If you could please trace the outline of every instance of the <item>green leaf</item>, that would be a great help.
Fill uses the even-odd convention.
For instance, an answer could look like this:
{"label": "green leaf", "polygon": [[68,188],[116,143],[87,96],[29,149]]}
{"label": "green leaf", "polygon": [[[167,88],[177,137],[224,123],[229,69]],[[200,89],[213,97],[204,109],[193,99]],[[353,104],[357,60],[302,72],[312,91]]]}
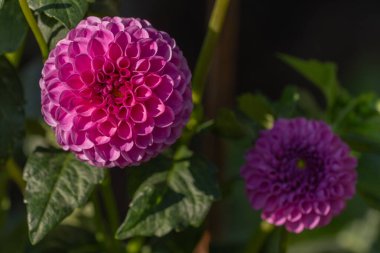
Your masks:
{"label": "green leaf", "polygon": [[23,107],[24,103],[23,93],[23,89],[16,71],[10,63],[2,56],[0,56],[0,130],[0,163],[4,162],[13,152],[16,146],[22,139],[24,128],[24,111]]}
{"label": "green leaf", "polygon": [[103,169],[90,166],[76,159],[73,154],[58,151],[46,150],[38,150],[30,156],[27,162],[24,173],[24,178],[27,183],[25,195],[25,200],[27,207],[29,234],[32,244],[36,244],[39,241],[52,229],[57,225],[76,208],[84,205],[92,192],[96,184],[100,183],[103,179],[104,175]]}
{"label": "green leaf", "polygon": [[[116,239],[125,239],[134,236],[162,236],[173,230],[179,231],[188,226],[192,226],[196,227],[200,225],[210,209],[212,202],[219,197],[219,190],[214,177],[215,169],[205,161],[197,157],[193,158],[174,162],[170,170],[166,170],[154,173],[143,182],[134,195],[126,219],[119,228],[116,234]],[[189,152],[182,150],[181,152],[185,157],[189,155]]]}
{"label": "green leaf", "polygon": [[38,25],[44,38],[47,43],[50,50],[54,48],[59,40],[60,40],[65,37],[69,30],[66,27],[56,20],[47,16],[43,13],[42,13],[38,15],[37,20]]}
{"label": "green leaf", "polygon": [[232,139],[246,137],[248,133],[248,131],[247,127],[239,121],[235,113],[228,109],[224,108],[220,110],[219,110],[215,119],[214,129],[217,134],[227,138],[234,138]]}
{"label": "green leaf", "polygon": [[38,13],[43,13],[50,17],[55,19],[65,26],[67,28],[72,28],[76,26],[83,18],[88,8],[88,2],[84,0],[79,1],[77,0],[28,0],[28,4],[30,8]]}
{"label": "green leaf", "polygon": [[249,117],[266,128],[270,128],[273,122],[273,112],[271,107],[269,103],[264,96],[260,95],[256,95],[248,93],[241,95],[238,99],[239,109]]}
{"label": "green leaf", "polygon": [[359,159],[358,172],[358,181],[357,188],[359,193],[366,202],[370,206],[380,211],[380,193],[379,189],[380,169],[378,165],[380,162],[380,156],[376,154],[369,154],[363,153]]}
{"label": "green leaf", "polygon": [[304,60],[296,57],[280,53],[282,54],[278,54],[279,58],[285,63],[292,67],[321,90],[324,94],[326,98],[329,108],[333,105],[339,87],[339,83],[337,79],[337,68],[335,64],[331,62],[321,62],[313,59],[309,60]]}
{"label": "green leaf", "polygon": [[21,46],[22,42],[26,35],[28,27],[21,10],[19,4],[17,0],[0,0],[0,32],[1,36],[0,43],[0,55],[6,52],[10,52],[14,51]]}
{"label": "green leaf", "polygon": [[283,91],[281,97],[277,103],[275,105],[276,116],[279,117],[283,117],[288,118],[293,117],[296,111],[297,105],[300,99],[300,95],[297,88],[294,86],[287,86]]}

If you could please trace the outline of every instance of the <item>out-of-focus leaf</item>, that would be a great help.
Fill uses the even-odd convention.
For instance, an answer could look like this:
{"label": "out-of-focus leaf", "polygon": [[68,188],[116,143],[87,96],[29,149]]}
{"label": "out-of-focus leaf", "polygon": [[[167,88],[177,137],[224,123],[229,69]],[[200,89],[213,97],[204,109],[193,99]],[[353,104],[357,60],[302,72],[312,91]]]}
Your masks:
{"label": "out-of-focus leaf", "polygon": [[84,229],[78,227],[63,225],[59,225],[56,229],[37,245],[31,248],[31,253],[47,253],[56,252],[54,253],[63,252],[93,253],[104,252],[104,249],[101,249],[101,245],[97,243],[96,239],[92,233]]}
{"label": "out-of-focus leaf", "polygon": [[15,213],[10,214],[5,224],[2,225],[0,231],[0,252],[13,253],[19,253],[26,252],[25,249],[28,244],[27,231],[27,227],[25,221],[25,216],[24,212],[20,213],[15,212]]}
{"label": "out-of-focus leaf", "polygon": [[380,167],[378,166],[380,163],[380,156],[376,154],[369,154],[363,153],[359,159],[358,172],[358,183],[357,188],[359,193],[367,203],[370,206],[380,211],[380,193],[379,189],[380,177]]}
{"label": "out-of-focus leaf", "polygon": [[25,20],[22,12],[19,6],[18,1],[14,0],[0,0],[0,32],[1,36],[0,43],[0,55],[6,52],[11,52],[16,50],[20,46],[26,35],[27,31],[27,24]]}
{"label": "out-of-focus leaf", "polygon": [[88,2],[85,0],[78,1],[78,0],[28,0],[28,4],[30,8],[38,13],[43,13],[50,17],[55,19],[65,26],[67,28],[72,28],[76,26],[79,22],[79,21],[83,19],[88,8]]}
{"label": "out-of-focus leaf", "polygon": [[24,111],[23,107],[24,103],[23,92],[22,86],[18,77],[17,73],[11,64],[4,57],[0,56],[0,130],[0,163],[3,163],[13,152],[17,144],[22,138],[24,130]]}
{"label": "out-of-focus leaf", "polygon": [[242,138],[246,136],[247,136],[247,129],[238,119],[234,112],[228,109],[222,108],[218,113],[215,119],[214,129],[216,133],[224,137],[231,138]]}
{"label": "out-of-focus leaf", "polygon": [[337,78],[337,68],[335,64],[331,62],[321,62],[313,59],[309,60],[305,60],[292,56],[285,54],[278,54],[279,58],[285,63],[292,67],[321,90],[324,94],[326,98],[327,102],[330,108],[333,104],[338,91],[339,85]]}
{"label": "out-of-focus leaf", "polygon": [[[214,177],[215,169],[207,162],[197,157],[193,157],[190,159],[180,160],[173,163],[171,169],[154,173],[145,180],[137,190],[130,205],[129,211],[125,220],[116,233],[116,239],[125,239],[134,236],[162,236],[173,230],[178,231],[183,229],[188,226],[198,227],[204,219],[213,201],[219,197],[219,191]],[[183,152],[185,158],[189,152]]]}
{"label": "out-of-focus leaf", "polygon": [[307,115],[313,118],[323,118],[324,114],[324,113],[321,108],[316,99],[310,92],[304,89],[299,89],[300,98],[299,101],[299,107],[303,114]]}
{"label": "out-of-focus leaf", "polygon": [[103,179],[104,175],[103,169],[90,166],[76,159],[73,154],[64,152],[44,150],[38,150],[30,156],[27,162],[24,173],[24,178],[27,183],[25,195],[25,201],[27,204],[29,234],[32,244],[36,244],[39,241],[52,229],[57,225],[76,208],[81,206],[86,203],[96,184],[100,183]]}
{"label": "out-of-focus leaf", "polygon": [[240,110],[253,120],[260,124],[261,125],[266,128],[270,128],[273,123],[273,111],[269,103],[265,97],[261,95],[256,95],[248,93],[242,95],[238,98],[239,108]]}
{"label": "out-of-focus leaf", "polygon": [[276,102],[275,107],[275,112],[277,117],[281,117],[288,118],[294,116],[297,107],[297,103],[298,103],[300,99],[300,95],[297,88],[294,86],[287,86],[282,93],[282,95],[278,102]]}
{"label": "out-of-focus leaf", "polygon": [[43,13],[38,14],[38,18],[37,22],[40,29],[44,38],[47,43],[50,50],[54,48],[59,40],[60,40],[65,37],[68,31],[68,28],[67,28],[59,22],[53,18],[47,16]]}
{"label": "out-of-focus leaf", "polygon": [[379,133],[380,116],[365,120],[367,121],[363,120],[361,124],[351,125],[351,126],[346,123],[348,125],[344,128],[339,128],[338,131],[341,136],[350,146],[350,147],[356,151],[370,153],[380,153],[380,131]]}

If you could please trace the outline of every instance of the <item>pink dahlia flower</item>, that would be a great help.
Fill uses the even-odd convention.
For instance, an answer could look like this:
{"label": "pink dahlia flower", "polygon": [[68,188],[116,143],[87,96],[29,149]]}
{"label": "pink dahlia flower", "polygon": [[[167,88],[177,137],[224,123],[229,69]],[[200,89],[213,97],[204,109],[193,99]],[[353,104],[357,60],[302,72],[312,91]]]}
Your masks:
{"label": "pink dahlia flower", "polygon": [[80,159],[98,167],[122,167],[139,164],[150,159],[175,142],[189,118],[192,108],[190,79],[191,75],[187,62],[174,40],[166,33],[158,30],[145,20],[134,18],[107,17],[100,19],[96,17],[89,17],[83,20],[63,38],[51,52],[43,68],[40,83],[42,99],[42,113],[46,122],[54,129],[57,140],[64,150],[71,150]]}
{"label": "pink dahlia flower", "polygon": [[247,194],[253,209],[262,209],[262,218],[270,223],[278,226],[284,225],[289,232],[300,233],[305,229],[312,229],[326,225],[338,214],[344,209],[346,201],[354,195],[357,175],[355,169],[357,162],[355,158],[350,155],[350,149],[339,137],[334,134],[328,125],[321,121],[309,120],[298,118],[289,120],[281,119],[275,122],[274,126],[271,130],[263,131],[253,148],[246,154],[246,163],[241,170],[241,174],[245,180]]}

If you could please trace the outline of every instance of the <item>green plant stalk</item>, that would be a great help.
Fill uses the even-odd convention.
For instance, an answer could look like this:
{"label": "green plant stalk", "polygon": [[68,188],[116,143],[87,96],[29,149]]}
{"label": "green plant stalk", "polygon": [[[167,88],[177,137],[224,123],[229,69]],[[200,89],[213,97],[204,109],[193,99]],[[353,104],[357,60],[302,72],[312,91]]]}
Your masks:
{"label": "green plant stalk", "polygon": [[252,236],[244,252],[245,253],[259,253],[264,244],[268,237],[274,230],[274,226],[264,221],[262,221],[259,227],[258,231],[255,231]]}
{"label": "green plant stalk", "polygon": [[104,181],[101,185],[101,193],[105,204],[107,215],[112,233],[116,233],[117,230],[120,223],[119,218],[119,214],[117,208],[116,201],[114,197],[114,194],[112,190],[111,177],[109,171],[106,171],[106,178]]}
{"label": "green plant stalk", "polygon": [[280,233],[280,237],[279,248],[278,252],[281,253],[286,253],[287,251],[287,241],[288,233],[285,228],[281,228]]}
{"label": "green plant stalk", "polygon": [[116,252],[115,250],[116,248],[113,236],[111,236],[104,223],[104,220],[102,216],[102,212],[98,194],[98,191],[95,190],[92,197],[92,201],[94,206],[95,213],[94,216],[94,220],[96,228],[96,232],[97,234],[96,238],[99,242],[103,242],[104,243],[106,248],[112,252]]}
{"label": "green plant stalk", "polygon": [[44,39],[31,10],[28,5],[27,0],[19,0],[19,4],[27,22],[32,31],[37,42],[39,46],[43,60],[45,61],[47,59],[49,51],[48,48],[47,44]]}
{"label": "green plant stalk", "polygon": [[21,169],[14,160],[12,157],[10,160],[9,158],[5,165],[7,171],[11,179],[15,182],[19,189],[22,194],[24,194],[26,183],[23,179],[22,175],[22,171]]}
{"label": "green plant stalk", "polygon": [[210,68],[210,64],[212,60],[214,53],[216,47],[222,30],[226,14],[229,6],[230,0],[216,0],[215,4],[214,4],[211,16],[209,21],[207,34],[204,40],[200,54],[198,58],[194,72],[193,79],[193,92],[192,96],[196,111],[201,113],[194,114],[196,118],[196,122],[199,122],[202,118],[202,110],[196,108],[201,104],[207,78],[208,73]]}

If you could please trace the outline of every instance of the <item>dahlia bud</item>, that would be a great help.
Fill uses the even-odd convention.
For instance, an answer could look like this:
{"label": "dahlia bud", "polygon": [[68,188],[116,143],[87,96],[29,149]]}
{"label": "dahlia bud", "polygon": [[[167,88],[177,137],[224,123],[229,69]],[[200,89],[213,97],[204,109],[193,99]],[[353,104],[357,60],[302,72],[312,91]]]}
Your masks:
{"label": "dahlia bud", "polygon": [[174,40],[166,33],[158,30],[145,20],[134,18],[107,17],[100,19],[96,17],[89,17],[83,20],[62,39],[50,53],[43,68],[40,83],[42,102],[42,113],[47,124],[54,129],[57,141],[63,149],[72,151],[82,160],[99,167],[122,167],[139,164],[152,158],[176,141],[189,118],[192,109],[191,90],[191,74],[186,60]]}
{"label": "dahlia bud", "polygon": [[262,209],[262,218],[272,224],[279,226],[284,225],[289,232],[300,233],[305,229],[312,229],[326,225],[344,209],[347,200],[355,194],[355,187],[357,176],[355,168],[357,164],[356,159],[350,155],[350,149],[340,138],[333,133],[328,125],[321,121],[309,120],[298,118],[289,120],[280,119],[276,121],[272,129],[263,131],[253,148],[246,154],[246,163],[241,170],[241,175],[245,179],[247,195],[253,208],[258,210]]}

